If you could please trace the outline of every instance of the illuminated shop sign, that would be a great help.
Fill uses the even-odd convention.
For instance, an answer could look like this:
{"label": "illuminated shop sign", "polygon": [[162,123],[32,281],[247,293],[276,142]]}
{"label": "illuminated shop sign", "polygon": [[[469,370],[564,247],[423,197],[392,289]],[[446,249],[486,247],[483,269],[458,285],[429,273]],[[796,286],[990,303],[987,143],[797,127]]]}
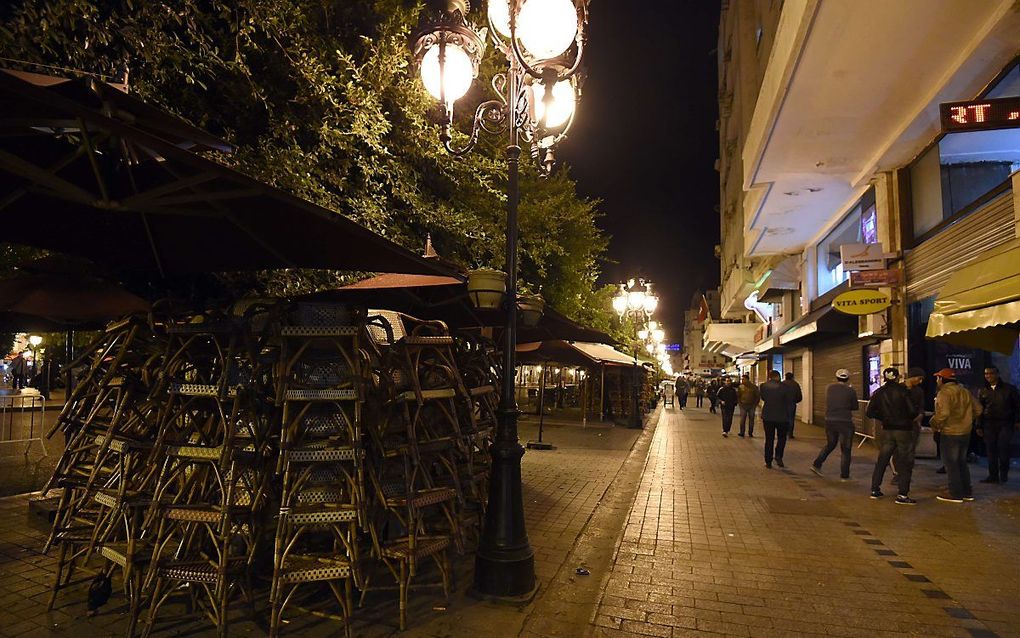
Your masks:
{"label": "illuminated shop sign", "polygon": [[1012,128],[1020,128],[1020,97],[1005,98],[962,102],[944,103],[940,106],[942,129],[947,132]]}

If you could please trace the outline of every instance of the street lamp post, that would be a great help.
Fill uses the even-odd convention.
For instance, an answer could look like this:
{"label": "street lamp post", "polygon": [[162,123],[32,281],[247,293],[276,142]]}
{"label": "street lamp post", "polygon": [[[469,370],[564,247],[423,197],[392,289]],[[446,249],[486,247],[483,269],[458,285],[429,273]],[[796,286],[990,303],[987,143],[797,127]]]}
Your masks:
{"label": "street lamp post", "polygon": [[[492,470],[485,521],[476,556],[475,589],[484,594],[503,597],[525,596],[535,589],[534,555],[525,526],[521,488],[521,459],[525,451],[518,441],[518,409],[514,392],[514,377],[516,368],[519,175],[523,141],[544,172],[550,171],[554,162],[554,148],[571,126],[578,89],[578,72],[584,51],[588,0],[488,0],[488,32],[467,22],[468,0],[430,0],[411,44],[426,89],[439,101],[444,114],[439,140],[454,157],[466,154],[477,144],[481,132],[508,135],[505,153],[508,186],[505,266],[507,278],[503,354],[503,378],[496,436],[491,448]],[[508,68],[491,80],[496,97],[476,107],[471,130],[463,144],[455,143],[453,131],[454,103],[469,90],[485,51],[487,34],[506,60]]]}
{"label": "street lamp post", "polygon": [[[629,316],[638,325],[637,336],[639,342],[644,342],[650,354],[656,354],[657,350],[656,344],[661,344],[665,334],[651,318],[658,304],[658,297],[651,292],[652,283],[641,279],[631,279],[625,284],[620,284],[618,292],[613,301],[613,307],[622,319]],[[642,423],[639,401],[641,375],[638,361],[639,343],[635,342],[633,348],[634,363],[633,372],[631,422],[629,427],[642,428]]]}

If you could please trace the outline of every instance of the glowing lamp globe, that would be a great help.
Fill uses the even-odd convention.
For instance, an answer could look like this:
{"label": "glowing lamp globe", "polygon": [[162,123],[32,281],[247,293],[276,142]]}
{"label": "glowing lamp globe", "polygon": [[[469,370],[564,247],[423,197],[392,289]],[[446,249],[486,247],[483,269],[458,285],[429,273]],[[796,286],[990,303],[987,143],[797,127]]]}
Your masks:
{"label": "glowing lamp globe", "polygon": [[509,0],[489,0],[488,5],[488,16],[491,24],[502,37],[510,37]]}
{"label": "glowing lamp globe", "polygon": [[646,344],[646,349],[649,354],[655,353],[654,352],[654,348],[653,344]]}
{"label": "glowing lamp globe", "polygon": [[473,80],[474,72],[472,61],[468,55],[461,47],[454,44],[447,43],[445,49],[445,63],[441,67],[439,58],[440,50],[440,45],[432,46],[425,54],[422,59],[420,68],[421,75],[425,88],[435,99],[440,100],[444,91],[446,103],[452,103],[464,95],[469,90]]}
{"label": "glowing lamp globe", "polygon": [[567,51],[577,34],[577,12],[572,0],[525,0],[518,15],[516,34],[522,44],[529,53],[539,59],[551,59]]}
{"label": "glowing lamp globe", "polygon": [[618,314],[622,315],[626,312],[627,308],[627,297],[622,294],[613,298],[612,303],[614,309]]}
{"label": "glowing lamp globe", "polygon": [[38,347],[42,341],[42,337],[38,335],[31,335],[28,340],[32,347]]}
{"label": "glowing lamp globe", "polygon": [[645,304],[645,293],[641,291],[633,291],[628,293],[627,303],[629,308],[632,310],[638,310]]}
{"label": "glowing lamp globe", "polygon": [[654,312],[657,307],[658,301],[657,297],[653,295],[646,295],[643,300],[644,311],[650,314]]}
{"label": "glowing lamp globe", "polygon": [[648,330],[642,329],[637,332],[637,334],[638,338],[643,341],[647,339],[649,333]]}
{"label": "glowing lamp globe", "polygon": [[547,114],[545,101],[546,91],[545,85],[538,83],[533,86],[535,120],[541,124],[545,116],[544,127],[549,128],[555,128],[561,126],[567,122],[573,114],[576,103],[576,95],[573,87],[570,82],[557,82],[552,89],[552,103]]}

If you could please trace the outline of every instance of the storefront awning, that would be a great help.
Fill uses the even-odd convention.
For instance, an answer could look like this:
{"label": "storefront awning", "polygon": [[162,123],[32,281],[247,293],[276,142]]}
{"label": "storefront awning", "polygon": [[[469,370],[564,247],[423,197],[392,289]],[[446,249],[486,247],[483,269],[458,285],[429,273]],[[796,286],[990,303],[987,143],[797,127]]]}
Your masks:
{"label": "storefront awning", "polygon": [[929,320],[926,337],[958,345],[1006,353],[1013,351],[1020,333],[1020,238],[989,251],[954,274],[939,293]]}
{"label": "storefront awning", "polygon": [[705,328],[703,339],[703,347],[710,352],[723,355],[732,358],[753,348],[755,341],[755,332],[761,324],[751,323],[709,323]]}
{"label": "storefront awning", "polygon": [[778,336],[779,345],[783,346],[795,343],[802,345],[834,335],[848,336],[857,334],[858,326],[858,317],[841,313],[835,310],[830,305],[826,305],[810,313],[793,323]]}

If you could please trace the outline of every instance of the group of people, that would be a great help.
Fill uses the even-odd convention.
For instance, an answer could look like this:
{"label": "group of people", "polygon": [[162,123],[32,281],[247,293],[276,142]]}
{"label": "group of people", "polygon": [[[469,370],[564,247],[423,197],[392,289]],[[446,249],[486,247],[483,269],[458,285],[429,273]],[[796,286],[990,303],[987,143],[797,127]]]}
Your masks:
{"label": "group of people", "polygon": [[[1010,463],[1010,443],[1015,427],[1020,421],[1020,390],[1002,380],[996,367],[984,369],[985,384],[976,397],[958,382],[952,369],[946,368],[935,373],[937,392],[929,424],[935,434],[948,483],[946,490],[937,495],[939,501],[962,503],[974,499],[967,459],[972,429],[984,439],[987,451],[989,474],[981,483],[1000,484],[1007,482]],[[870,498],[878,499],[884,496],[881,489],[886,470],[891,464],[898,492],[895,503],[909,505],[917,502],[909,496],[916,449],[925,415],[924,370],[911,367],[904,379],[896,368],[890,367],[882,372],[883,385],[871,395],[865,410],[867,416],[882,425],[877,438],[879,453],[872,474]],[[766,382],[757,387],[746,373],[737,385],[728,377],[721,380],[712,393],[712,412],[717,404],[721,413],[723,437],[729,437],[735,416],[739,413],[739,437],[753,437],[758,408],[765,431],[764,460],[766,468],[785,467],[783,459],[787,440],[793,437],[797,404],[803,400],[802,391],[793,374],[770,370]],[[860,401],[847,369],[839,369],[825,391],[825,424],[826,442],[811,465],[812,471],[821,476],[823,464],[836,448],[840,448],[840,478],[849,480],[854,433],[853,413],[859,409]]]}
{"label": "group of people", "polygon": [[676,379],[675,390],[680,409],[686,408],[689,397],[694,396],[696,407],[703,407],[706,398],[709,403],[709,411],[713,414],[717,413],[719,402],[718,394],[723,385],[723,381],[719,379],[706,380],[696,377],[688,378],[681,376]]}

